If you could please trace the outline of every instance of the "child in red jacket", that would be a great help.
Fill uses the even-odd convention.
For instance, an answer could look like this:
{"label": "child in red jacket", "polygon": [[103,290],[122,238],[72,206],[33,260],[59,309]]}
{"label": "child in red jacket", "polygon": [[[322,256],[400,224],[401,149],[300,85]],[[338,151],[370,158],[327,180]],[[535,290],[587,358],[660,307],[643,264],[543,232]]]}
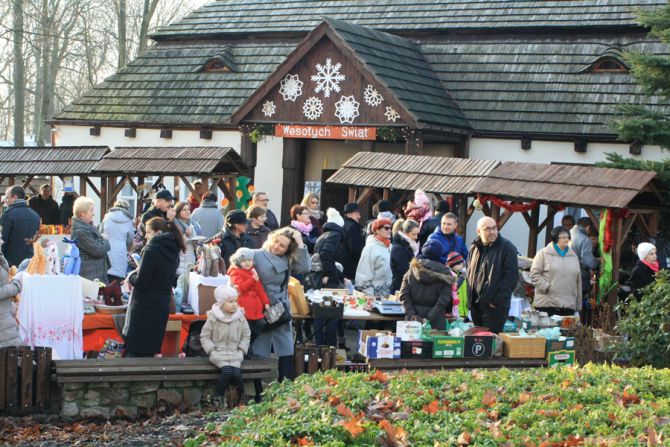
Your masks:
{"label": "child in red jacket", "polygon": [[256,271],[253,264],[254,255],[252,250],[248,248],[239,248],[230,258],[230,267],[227,272],[230,278],[232,285],[238,290],[238,303],[240,307],[244,309],[245,315],[251,330],[251,342],[259,335],[266,323],[265,317],[263,311],[270,307],[270,302]]}

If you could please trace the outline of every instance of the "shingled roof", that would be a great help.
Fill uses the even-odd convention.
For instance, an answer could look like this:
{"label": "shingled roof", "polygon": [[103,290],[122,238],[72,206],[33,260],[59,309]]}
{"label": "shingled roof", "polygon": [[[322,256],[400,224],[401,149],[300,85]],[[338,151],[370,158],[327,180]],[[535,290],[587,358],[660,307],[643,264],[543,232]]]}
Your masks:
{"label": "shingled roof", "polygon": [[662,6],[667,2],[660,0],[555,0],[550,1],[500,0],[495,1],[475,0],[332,0],[323,1],[302,0],[219,0],[206,5],[174,23],[157,31],[151,36],[157,39],[190,36],[213,36],[229,34],[281,32],[309,32],[326,16],[392,32],[454,30],[496,30],[557,27],[568,28],[605,27],[618,27],[635,23],[634,8]]}
{"label": "shingled roof", "polygon": [[478,182],[492,171],[501,162],[494,160],[484,160],[429,156],[407,155],[386,153],[358,152],[344,163],[327,181],[328,183],[403,190],[413,190],[420,186],[424,191],[449,194],[469,194]]}
{"label": "shingled roof", "polygon": [[30,176],[43,175],[71,175],[90,174],[95,166],[111,148],[104,146],[61,146],[59,147],[0,147],[0,175],[26,175]]}
{"label": "shingled roof", "polygon": [[227,147],[209,147],[118,147],[107,155],[95,166],[94,170],[98,175],[115,174],[170,175],[247,174],[248,168],[234,149]]}

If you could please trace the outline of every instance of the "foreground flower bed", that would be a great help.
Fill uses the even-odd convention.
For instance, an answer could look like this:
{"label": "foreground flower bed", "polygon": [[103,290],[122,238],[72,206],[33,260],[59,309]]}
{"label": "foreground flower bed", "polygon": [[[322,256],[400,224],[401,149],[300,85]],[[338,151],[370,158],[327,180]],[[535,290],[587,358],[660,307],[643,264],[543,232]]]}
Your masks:
{"label": "foreground flower bed", "polygon": [[326,446],[376,445],[385,446],[440,446],[463,445],[494,446],[502,445],[557,446],[597,445],[604,446],[670,445],[670,370],[638,369],[588,365],[582,368],[470,371],[406,372],[390,375],[379,372],[368,374],[347,374],[334,372],[302,376],[293,383],[275,384],[268,390],[263,403],[238,410],[223,424],[208,423],[196,438],[188,439],[184,445],[263,446],[315,445]]}

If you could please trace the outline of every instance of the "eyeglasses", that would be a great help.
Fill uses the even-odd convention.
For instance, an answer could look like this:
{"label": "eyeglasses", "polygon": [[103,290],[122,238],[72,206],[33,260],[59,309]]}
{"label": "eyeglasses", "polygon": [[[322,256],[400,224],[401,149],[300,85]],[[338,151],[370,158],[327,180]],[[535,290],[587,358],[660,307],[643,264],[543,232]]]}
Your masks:
{"label": "eyeglasses", "polygon": [[496,227],[484,227],[482,230],[485,232],[497,232],[498,230],[498,228]]}
{"label": "eyeglasses", "polygon": [[566,240],[564,239],[570,240],[570,236],[566,235],[565,235],[558,236],[557,240],[563,240],[561,239]]}
{"label": "eyeglasses", "polygon": [[386,225],[381,227],[381,228],[385,230],[390,230],[392,229],[391,226]]}

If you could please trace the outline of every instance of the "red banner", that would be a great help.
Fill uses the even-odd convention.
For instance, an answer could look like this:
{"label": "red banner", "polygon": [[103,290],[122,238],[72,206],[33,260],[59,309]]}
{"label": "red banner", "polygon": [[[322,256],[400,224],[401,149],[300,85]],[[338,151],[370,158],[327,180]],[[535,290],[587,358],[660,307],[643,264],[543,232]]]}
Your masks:
{"label": "red banner", "polygon": [[275,124],[275,136],[284,138],[309,139],[326,139],[349,140],[376,140],[376,127],[340,126],[301,125]]}

